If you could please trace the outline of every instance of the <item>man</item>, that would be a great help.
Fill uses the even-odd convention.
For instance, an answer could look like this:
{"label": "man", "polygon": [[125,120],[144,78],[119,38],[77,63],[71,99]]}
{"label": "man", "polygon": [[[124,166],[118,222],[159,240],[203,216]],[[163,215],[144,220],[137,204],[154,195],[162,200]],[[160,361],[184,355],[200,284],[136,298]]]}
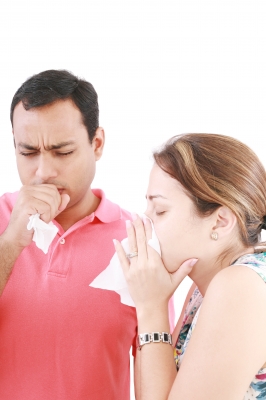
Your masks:
{"label": "man", "polygon": [[[124,220],[130,218],[128,213],[106,199],[102,190],[91,190],[96,161],[102,156],[104,144],[104,131],[98,124],[98,104],[97,95],[92,85],[66,71],[49,70],[35,75],[26,81],[16,92],[11,105],[11,119],[18,170],[23,187],[18,193],[3,195],[0,199],[0,318],[0,400],[7,400],[86,400],[129,400],[129,351],[132,345],[135,352],[136,317],[134,308],[121,304],[119,295],[112,291],[102,290],[89,287],[94,278],[107,267],[114,252],[112,238],[120,240],[126,236]],[[53,222],[59,230],[49,249],[48,254],[44,254],[32,241],[33,231],[26,230],[30,216],[38,213],[45,223]]]}

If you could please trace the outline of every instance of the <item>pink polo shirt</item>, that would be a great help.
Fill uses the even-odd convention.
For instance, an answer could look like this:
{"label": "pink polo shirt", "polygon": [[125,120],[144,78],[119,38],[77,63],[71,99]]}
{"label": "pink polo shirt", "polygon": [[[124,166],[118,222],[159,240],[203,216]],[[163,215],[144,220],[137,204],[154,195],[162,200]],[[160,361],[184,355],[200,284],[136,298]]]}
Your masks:
{"label": "pink polo shirt", "polygon": [[[33,244],[25,248],[16,262],[9,280],[0,299],[0,400],[7,400],[124,400],[129,399],[129,350],[135,343],[137,328],[135,308],[121,304],[119,295],[112,291],[92,288],[88,286],[99,273],[105,269],[114,253],[112,238],[120,240],[126,237],[125,220],[130,218],[130,214],[105,198],[104,193],[99,190],[94,190],[95,195],[102,199],[96,212],[78,222],[65,232],[57,222],[53,221],[59,227],[59,232],[50,247],[47,256]],[[6,194],[0,198],[0,235],[6,229],[17,194]]]}
{"label": "pink polo shirt", "polygon": [[[65,232],[57,222],[52,221],[60,228],[46,255],[33,243],[23,250],[16,262],[9,280],[0,299],[0,400],[129,400],[129,351],[132,345],[134,355],[137,326],[135,308],[121,304],[119,295],[112,291],[92,288],[88,286],[99,273],[105,269],[114,253],[112,238],[120,240],[126,237],[125,220],[130,218],[130,214],[105,198],[104,193],[100,190],[94,190],[94,194],[101,199],[100,205],[94,213],[78,222]],[[18,193],[13,193],[0,196],[0,235],[5,231]],[[173,328],[174,314],[173,301],[170,301],[170,321]]]}

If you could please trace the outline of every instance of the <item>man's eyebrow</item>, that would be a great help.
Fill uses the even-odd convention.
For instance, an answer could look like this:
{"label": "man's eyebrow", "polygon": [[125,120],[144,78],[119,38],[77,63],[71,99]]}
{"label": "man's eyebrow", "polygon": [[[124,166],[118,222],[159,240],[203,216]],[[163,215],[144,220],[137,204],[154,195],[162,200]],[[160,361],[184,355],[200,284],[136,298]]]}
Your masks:
{"label": "man's eyebrow", "polygon": [[146,199],[153,200],[155,198],[160,198],[167,199],[167,198],[163,196],[158,194],[159,195],[151,195],[147,196],[146,194]]}
{"label": "man's eyebrow", "polygon": [[35,151],[39,149],[35,147],[25,143],[21,142],[19,142],[18,145],[18,147],[29,150],[35,150]]}
{"label": "man's eyebrow", "polygon": [[56,150],[66,146],[75,144],[75,141],[70,141],[66,142],[61,142],[57,144],[52,145],[47,147],[46,150]]}
{"label": "man's eyebrow", "polygon": [[[47,151],[60,149],[69,145],[71,145],[75,144],[75,141],[69,141],[65,142],[62,142],[52,145],[46,147],[45,150],[47,150]],[[23,142],[19,142],[21,143],[18,143],[18,147],[28,150],[40,151],[38,150],[40,149],[36,147]]]}

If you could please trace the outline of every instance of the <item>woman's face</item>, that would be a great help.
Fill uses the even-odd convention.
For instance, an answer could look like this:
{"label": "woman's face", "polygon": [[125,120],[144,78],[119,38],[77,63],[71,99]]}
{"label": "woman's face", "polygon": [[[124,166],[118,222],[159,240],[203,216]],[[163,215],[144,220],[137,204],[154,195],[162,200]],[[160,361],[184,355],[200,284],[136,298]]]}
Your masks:
{"label": "woman's face", "polygon": [[202,258],[210,241],[210,236],[213,222],[210,217],[199,217],[195,211],[194,205],[192,201],[185,192],[181,184],[176,180],[166,173],[155,163],[151,171],[147,195],[147,206],[146,215],[153,220],[155,230],[161,246],[162,254],[162,258],[167,269],[171,272],[175,271],[184,261],[190,258]]}

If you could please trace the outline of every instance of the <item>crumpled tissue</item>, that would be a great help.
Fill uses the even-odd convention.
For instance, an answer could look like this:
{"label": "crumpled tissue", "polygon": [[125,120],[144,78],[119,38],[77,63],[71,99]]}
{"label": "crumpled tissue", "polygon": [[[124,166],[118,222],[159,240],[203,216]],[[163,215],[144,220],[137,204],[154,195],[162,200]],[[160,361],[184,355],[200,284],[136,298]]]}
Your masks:
{"label": "crumpled tissue", "polygon": [[[129,293],[127,283],[121,266],[116,251],[108,266],[91,282],[89,286],[96,288],[104,289],[108,290],[112,290],[119,294],[121,303],[126,305],[135,307],[133,300]],[[152,227],[152,238],[147,243],[158,252],[161,257],[161,251],[159,241],[156,235],[153,225],[152,221],[150,219]],[[129,248],[128,242],[128,238],[125,238],[121,243],[124,249],[126,254],[130,253]],[[149,219],[149,218],[144,215],[145,218]]]}
{"label": "crumpled tissue", "polygon": [[58,231],[58,229],[52,222],[46,223],[40,219],[40,214],[36,214],[32,215],[29,217],[29,221],[27,225],[27,229],[29,230],[33,229],[34,230],[33,239],[32,239],[36,244],[36,246],[40,249],[46,254],[47,254],[49,247],[51,243],[55,237]]}

